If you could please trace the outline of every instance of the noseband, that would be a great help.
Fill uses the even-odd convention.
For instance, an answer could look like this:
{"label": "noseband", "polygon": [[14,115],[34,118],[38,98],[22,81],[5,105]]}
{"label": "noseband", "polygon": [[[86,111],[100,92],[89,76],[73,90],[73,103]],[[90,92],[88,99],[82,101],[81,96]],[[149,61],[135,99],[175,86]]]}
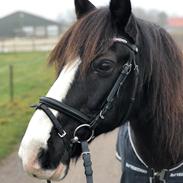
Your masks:
{"label": "noseband", "polygon": [[[120,90],[127,78],[132,71],[134,72],[134,84],[127,113],[123,121],[126,121],[131,111],[135,98],[137,89],[139,74],[139,68],[136,63],[135,56],[138,52],[138,49],[136,45],[132,44],[125,39],[121,38],[113,38],[113,42],[119,42],[127,46],[131,51],[130,57],[128,61],[122,66],[120,73],[111,90],[101,110],[97,113],[93,119],[92,119],[85,114],[74,108],[52,98],[45,97],[41,97],[39,104],[32,107],[43,110],[51,121],[60,138],[64,141],[64,138],[66,138],[67,134],[62,125],[54,115],[50,109],[53,109],[57,111],[66,115],[75,120],[80,124],[75,130],[73,134],[73,138],[69,140],[71,144],[80,143],[82,148],[82,154],[84,162],[85,172],[87,183],[93,183],[93,173],[91,165],[90,152],[88,148],[88,144],[95,136],[95,130],[98,125],[106,118],[106,114],[110,111],[113,104],[115,100],[119,95]],[[87,129],[87,132],[91,132],[86,139],[79,137],[79,131],[82,129]],[[69,148],[68,144],[64,143],[68,151],[69,153]],[[51,183],[49,180],[46,182]]]}

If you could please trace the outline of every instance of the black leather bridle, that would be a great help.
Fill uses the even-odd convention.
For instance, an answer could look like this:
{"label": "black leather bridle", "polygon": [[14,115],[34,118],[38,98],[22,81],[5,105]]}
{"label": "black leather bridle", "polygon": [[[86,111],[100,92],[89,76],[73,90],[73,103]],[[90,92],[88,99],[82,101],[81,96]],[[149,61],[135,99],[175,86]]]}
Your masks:
{"label": "black leather bridle", "polygon": [[[107,113],[110,111],[114,101],[115,101],[115,98],[119,96],[119,92],[122,86],[131,72],[134,71],[134,84],[127,113],[123,121],[126,121],[131,111],[135,99],[137,88],[139,76],[139,68],[136,62],[135,58],[137,53],[138,53],[138,49],[136,45],[132,44],[125,39],[121,38],[114,38],[113,41],[115,42],[119,42],[127,46],[131,51],[130,57],[128,61],[122,66],[120,73],[111,90],[103,106],[100,111],[96,114],[94,118],[92,119],[85,114],[74,108],[52,98],[44,97],[40,98],[39,104],[32,106],[38,109],[40,109],[44,111],[51,121],[58,134],[60,138],[64,140],[67,135],[67,133],[64,129],[62,125],[58,120],[56,116],[54,115],[50,109],[53,109],[57,111],[66,115],[75,120],[80,124],[75,130],[73,136],[71,140],[71,144],[80,143],[82,148],[82,154],[84,162],[85,170],[86,177],[87,183],[93,183],[93,176],[92,178],[93,173],[91,165],[90,153],[88,147],[88,142],[94,139],[95,131],[96,127],[101,123],[101,121],[105,119]],[[87,129],[87,133],[90,132],[89,136],[85,140],[78,136],[81,129]],[[67,150],[69,151],[69,145],[66,145]],[[51,183],[49,180],[46,182]]]}

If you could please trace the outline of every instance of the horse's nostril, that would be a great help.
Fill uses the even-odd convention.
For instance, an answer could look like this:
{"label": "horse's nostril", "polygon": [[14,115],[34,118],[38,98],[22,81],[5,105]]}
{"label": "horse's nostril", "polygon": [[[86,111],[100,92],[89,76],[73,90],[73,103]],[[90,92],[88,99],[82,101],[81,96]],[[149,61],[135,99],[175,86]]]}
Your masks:
{"label": "horse's nostril", "polygon": [[37,178],[38,177],[34,174],[33,173],[33,177]]}

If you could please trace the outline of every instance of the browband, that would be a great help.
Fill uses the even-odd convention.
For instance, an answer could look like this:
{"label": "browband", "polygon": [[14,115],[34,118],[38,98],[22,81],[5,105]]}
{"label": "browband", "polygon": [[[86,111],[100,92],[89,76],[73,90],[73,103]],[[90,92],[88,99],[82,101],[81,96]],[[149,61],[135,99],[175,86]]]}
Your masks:
{"label": "browband", "polygon": [[121,38],[116,38],[118,37],[112,39],[114,40],[112,41],[116,42],[120,42],[124,44],[130,49],[134,52],[136,53],[134,54],[137,54],[139,50],[138,51],[138,47],[134,44],[131,44],[130,42],[125,39]]}

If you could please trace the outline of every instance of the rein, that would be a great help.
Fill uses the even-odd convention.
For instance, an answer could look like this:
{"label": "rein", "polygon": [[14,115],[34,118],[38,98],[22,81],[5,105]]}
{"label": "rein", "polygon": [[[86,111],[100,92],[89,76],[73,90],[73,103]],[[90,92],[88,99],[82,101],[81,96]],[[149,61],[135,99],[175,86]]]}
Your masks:
{"label": "rein", "polygon": [[[136,63],[135,56],[138,52],[138,49],[136,45],[129,43],[126,39],[118,38],[114,38],[113,41],[115,42],[119,42],[127,46],[131,50],[130,59],[122,67],[120,73],[103,106],[99,113],[95,115],[94,119],[90,119],[87,115],[72,107],[54,99],[53,98],[43,97],[40,98],[39,104],[31,106],[36,109],[40,109],[44,111],[51,121],[59,136],[63,141],[66,148],[68,152],[70,152],[69,147],[74,144],[77,143],[81,144],[83,161],[84,161],[84,165],[86,178],[87,183],[93,183],[93,175],[91,158],[90,153],[88,146],[88,143],[95,138],[95,130],[98,125],[105,119],[106,115],[111,109],[116,97],[119,97],[119,93],[121,88],[125,82],[130,73],[134,70],[134,85],[127,113],[123,121],[126,121],[131,111],[135,98],[138,84],[139,72],[139,68]],[[54,115],[50,109],[53,109],[57,111],[66,115],[75,120],[80,124],[75,130],[73,134],[73,138],[70,141],[72,142],[69,145],[65,143],[64,139],[67,135],[67,133],[64,129],[62,125]],[[79,132],[82,128],[90,132],[88,137],[84,139],[79,136]],[[47,179],[47,183],[51,183],[51,181]]]}

